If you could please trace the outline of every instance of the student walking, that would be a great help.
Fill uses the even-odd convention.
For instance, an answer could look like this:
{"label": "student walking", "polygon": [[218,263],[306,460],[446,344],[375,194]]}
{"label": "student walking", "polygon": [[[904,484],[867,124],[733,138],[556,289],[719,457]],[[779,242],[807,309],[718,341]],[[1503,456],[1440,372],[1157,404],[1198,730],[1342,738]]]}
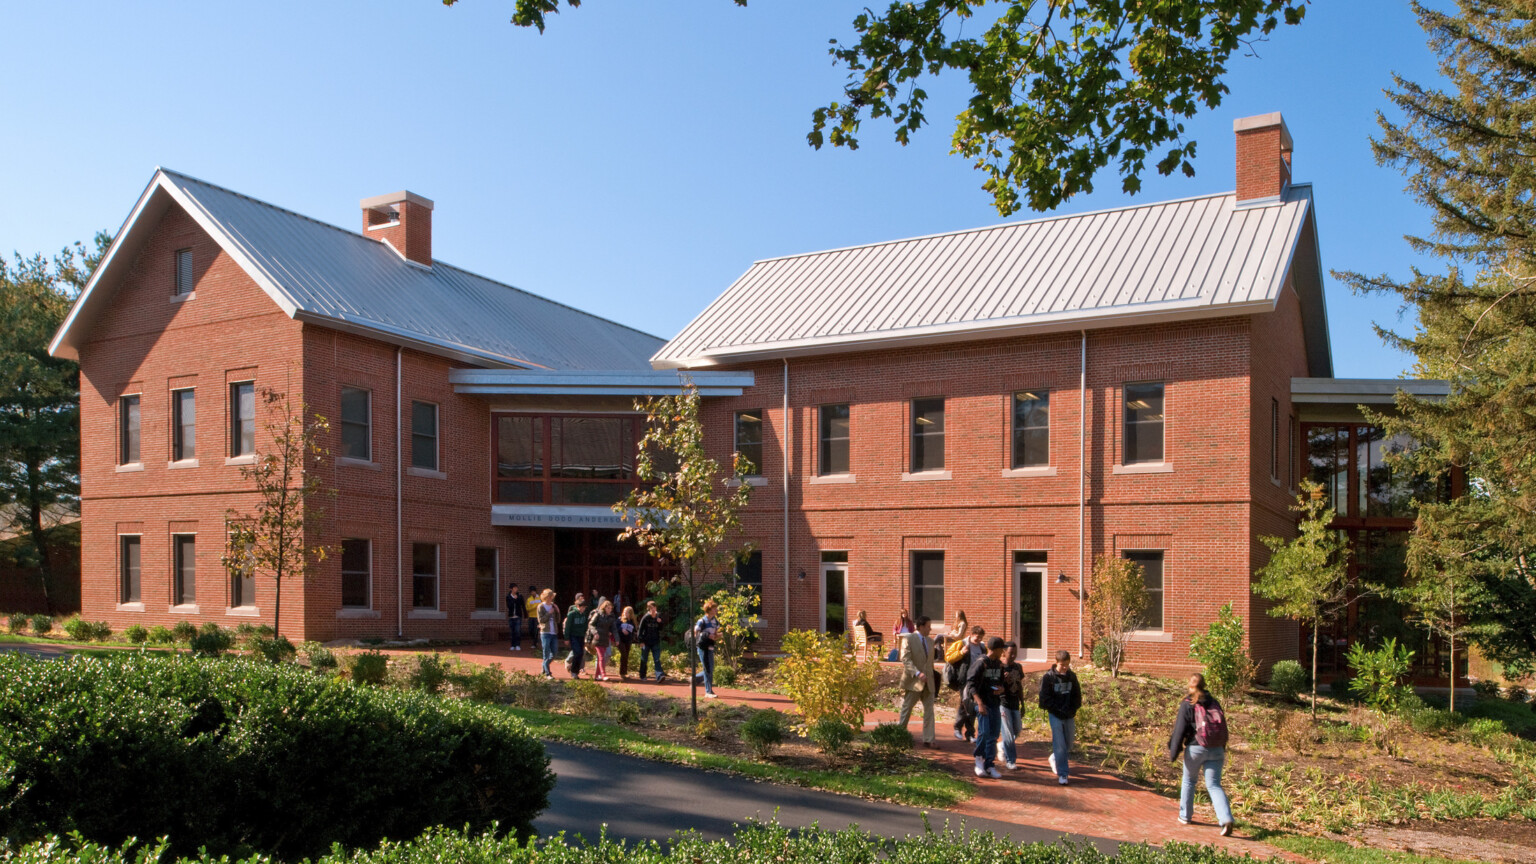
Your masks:
{"label": "student walking", "polygon": [[1003,663],[1004,641],[997,637],[990,637],[985,646],[986,653],[972,663],[968,681],[968,689],[975,703],[977,722],[976,744],[974,750],[976,776],[1000,779],[1001,773],[995,768],[995,757],[998,743],[1001,699],[1003,691]]}
{"label": "student walking", "polygon": [[647,601],[646,611],[640,620],[638,628],[638,637],[641,647],[639,676],[643,680],[647,674],[647,659],[654,659],[655,681],[659,684],[664,678],[660,646],[661,642],[662,618],[654,601]]}
{"label": "student walking", "polygon": [[631,647],[635,642],[637,631],[637,624],[635,610],[630,606],[624,606],[617,623],[617,648],[619,655],[619,665],[621,681],[628,681],[629,656]]}
{"label": "student walking", "polygon": [[1004,643],[1003,664],[1003,691],[1001,695],[999,757],[1011,771],[1017,769],[1017,747],[1016,742],[1021,730],[1021,712],[1023,696],[1023,668],[1017,661],[1017,643],[1011,640]]}
{"label": "student walking", "polygon": [[522,627],[522,621],[526,611],[523,599],[518,589],[518,585],[514,583],[509,586],[508,591],[504,599],[505,608],[509,630],[509,637],[510,641],[509,650],[514,651],[521,651]]}
{"label": "student walking", "polygon": [[962,647],[957,659],[953,645],[946,650],[946,662],[958,667],[957,677],[962,683],[960,700],[957,704],[956,718],[953,724],[954,737],[959,740],[972,741],[976,735],[976,716],[974,696],[969,689],[969,677],[971,666],[986,653],[983,641],[986,631],[979,625],[971,627],[968,635],[962,634]]}
{"label": "student walking", "polygon": [[899,728],[907,728],[914,705],[921,701],[923,712],[922,747],[929,748],[935,747],[935,698],[937,682],[933,664],[934,652],[930,638],[931,620],[923,616],[916,623],[916,630],[899,636],[899,658],[903,669],[900,688],[904,694],[898,720]]}
{"label": "student walking", "polygon": [[707,698],[716,698],[713,688],[715,657],[715,649],[719,626],[717,618],[718,606],[715,601],[709,600],[704,604],[702,617],[694,624],[695,641],[701,668],[700,675]]}
{"label": "student walking", "polygon": [[565,618],[564,633],[571,651],[566,660],[566,666],[573,679],[579,679],[585,664],[585,639],[589,624],[589,615],[584,594],[578,593]]}
{"label": "student walking", "polygon": [[1180,702],[1168,749],[1170,761],[1177,761],[1183,750],[1183,770],[1180,797],[1179,823],[1188,825],[1193,821],[1193,806],[1195,786],[1202,774],[1220,829],[1221,836],[1231,836],[1233,829],[1233,819],[1229,801],[1221,784],[1221,780],[1229,734],[1226,718],[1221,704],[1208,692],[1204,675],[1196,673],[1189,677],[1186,697]]}
{"label": "student walking", "polygon": [[545,589],[541,594],[533,615],[538,627],[542,652],[542,675],[547,678],[553,678],[550,666],[558,650],[559,630],[559,617],[558,608],[555,603],[555,592],[551,589]]}
{"label": "student walking", "polygon": [[1039,707],[1047,712],[1052,736],[1052,751],[1049,761],[1051,771],[1056,774],[1060,785],[1069,785],[1068,755],[1075,739],[1075,716],[1081,705],[1081,688],[1076,675],[1071,669],[1071,653],[1065,650],[1057,650],[1055,665],[1042,676],[1039,698]]}
{"label": "student walking", "polygon": [[605,599],[600,602],[596,612],[590,617],[587,633],[587,641],[592,647],[596,656],[595,680],[602,681],[610,680],[607,674],[607,663],[612,650],[615,619],[612,602]]}

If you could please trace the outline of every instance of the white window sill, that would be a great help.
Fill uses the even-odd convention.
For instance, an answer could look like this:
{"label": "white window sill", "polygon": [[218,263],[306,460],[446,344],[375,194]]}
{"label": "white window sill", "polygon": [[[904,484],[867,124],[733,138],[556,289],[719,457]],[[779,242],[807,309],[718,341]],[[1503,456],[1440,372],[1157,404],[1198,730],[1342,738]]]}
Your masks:
{"label": "white window sill", "polygon": [[167,462],[167,468],[172,470],[176,469],[195,468],[199,467],[199,461],[195,458]]}
{"label": "white window sill", "polygon": [[343,607],[337,611],[336,616],[339,619],[375,619],[380,618],[380,612],[374,609],[357,607]]}
{"label": "white window sill", "polygon": [[195,615],[200,614],[200,606],[196,604],[185,604],[169,606],[167,611],[171,614],[188,615]]}
{"label": "white window sill", "polygon": [[948,480],[952,480],[952,471],[948,470],[937,470],[933,471],[913,472],[903,472],[899,478],[903,481],[915,481]]}
{"label": "white window sill", "polygon": [[233,466],[254,465],[256,460],[255,453],[247,454],[225,458],[224,463],[227,466]]}
{"label": "white window sill", "polygon": [[810,477],[807,481],[809,485],[818,485],[851,484],[856,483],[856,475],[849,473],[822,475]]}
{"label": "white window sill", "polygon": [[142,462],[134,462],[130,463],[120,464],[115,467],[115,471],[119,473],[137,472],[145,470]]}
{"label": "white window sill", "polygon": [[[765,476],[757,475],[750,475],[744,478],[746,485],[753,487],[765,487],[768,482]],[[742,480],[733,477],[726,480],[726,486],[733,488],[742,486]]]}
{"label": "white window sill", "polygon": [[196,295],[195,289],[194,291],[178,295],[174,294],[170,296],[169,301],[171,303],[179,303],[194,299],[195,299]]}
{"label": "white window sill", "polygon": [[413,609],[408,612],[406,617],[410,619],[431,620],[445,620],[447,617],[447,613],[441,610],[419,609]]}
{"label": "white window sill", "polygon": [[256,618],[260,616],[260,612],[259,608],[252,606],[243,606],[239,607],[226,607],[223,614],[228,617]]}
{"label": "white window sill", "polygon": [[126,612],[144,612],[145,608],[142,602],[135,601],[116,604],[115,611]]}
{"label": "white window sill", "polygon": [[337,466],[355,467],[378,471],[382,470],[382,465],[373,461],[341,456],[337,456],[334,461]]}
{"label": "white window sill", "polygon": [[1133,642],[1166,643],[1171,643],[1173,640],[1173,634],[1165,631],[1136,631],[1128,634],[1128,641]]}
{"label": "white window sill", "polygon": [[1172,463],[1166,462],[1159,462],[1155,463],[1137,463],[1129,465],[1113,465],[1112,474],[1118,475],[1141,474],[1151,474],[1174,473],[1174,467]]}
{"label": "white window sill", "polygon": [[1052,465],[1044,466],[1030,466],[1021,468],[1007,469],[1001,471],[1001,477],[1052,477],[1057,476],[1057,467]]}
{"label": "white window sill", "polygon": [[418,467],[414,466],[407,467],[407,473],[412,476],[444,480],[448,479],[446,473],[437,470]]}
{"label": "white window sill", "polygon": [[497,610],[474,610],[469,617],[473,620],[506,620],[505,615]]}
{"label": "white window sill", "polygon": [[1271,477],[1270,480],[1273,485],[1277,488],[1284,488],[1284,484],[1282,482],[1279,478]]}

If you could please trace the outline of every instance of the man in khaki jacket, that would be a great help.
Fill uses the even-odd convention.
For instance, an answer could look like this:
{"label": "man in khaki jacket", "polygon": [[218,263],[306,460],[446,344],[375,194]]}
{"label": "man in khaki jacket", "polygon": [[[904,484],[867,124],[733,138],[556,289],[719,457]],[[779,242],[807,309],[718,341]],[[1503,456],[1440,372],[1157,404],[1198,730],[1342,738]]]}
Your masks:
{"label": "man in khaki jacket", "polygon": [[899,688],[903,691],[903,700],[898,722],[902,728],[906,728],[915,703],[921,700],[923,708],[922,746],[932,748],[935,741],[935,696],[938,684],[933,665],[934,647],[930,636],[931,620],[922,616],[916,623],[916,632],[900,635],[899,659],[904,670]]}

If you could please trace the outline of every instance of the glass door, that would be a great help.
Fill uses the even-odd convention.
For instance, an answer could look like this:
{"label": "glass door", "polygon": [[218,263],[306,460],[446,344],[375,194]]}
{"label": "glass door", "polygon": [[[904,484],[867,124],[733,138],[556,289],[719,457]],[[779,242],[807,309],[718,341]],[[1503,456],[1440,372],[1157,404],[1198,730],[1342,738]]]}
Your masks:
{"label": "glass door", "polygon": [[1045,563],[1016,563],[1014,568],[1018,602],[1017,613],[1017,627],[1020,661],[1043,661],[1047,659],[1046,642],[1046,587],[1047,569]]}
{"label": "glass door", "polygon": [[824,632],[840,636],[845,634],[847,626],[846,613],[847,563],[822,563],[821,568],[821,588],[822,628]]}

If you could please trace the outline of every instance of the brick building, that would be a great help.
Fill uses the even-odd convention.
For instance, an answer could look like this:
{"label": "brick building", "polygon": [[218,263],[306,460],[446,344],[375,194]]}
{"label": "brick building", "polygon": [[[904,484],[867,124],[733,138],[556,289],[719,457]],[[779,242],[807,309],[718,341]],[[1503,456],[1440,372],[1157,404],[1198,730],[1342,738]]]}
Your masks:
{"label": "brick building", "polygon": [[270,618],[271,579],[230,576],[220,566],[227,513],[252,503],[237,469],[263,441],[257,392],[279,389],[331,420],[330,502],[318,538],[340,548],[314,578],[283,590],[283,630],[309,638],[390,635],[478,638],[496,627],[506,581],[637,596],[664,567],[614,538],[619,523],[607,506],[634,485],[635,396],[676,391],[682,374],[700,384],[713,447],[723,460],[736,448],[759,466],[745,526],[757,550],[735,575],[762,588],[764,636],[795,628],[841,629],[860,608],[884,631],[902,608],[948,622],[959,609],[992,632],[1019,639],[1031,656],[1084,644],[1081,596],[1097,556],[1126,555],[1144,565],[1152,613],[1131,647],[1133,666],[1187,668],[1189,636],[1232,601],[1249,624],[1253,653],[1266,661],[1298,655],[1298,628],[1268,617],[1249,585],[1266,554],[1257,537],[1291,531],[1288,506],[1302,472],[1343,474],[1314,460],[1310,423],[1360,424],[1356,403],[1388,400],[1397,383],[1333,381],[1311,187],[1290,182],[1291,141],[1278,113],[1239,120],[1236,192],[757,262],[669,343],[448,266],[431,258],[431,201],[406,192],[362,201],[362,233],[341,230],[172,172],[158,171],[54,342],[53,351],[82,362],[83,609],[116,624]]}

